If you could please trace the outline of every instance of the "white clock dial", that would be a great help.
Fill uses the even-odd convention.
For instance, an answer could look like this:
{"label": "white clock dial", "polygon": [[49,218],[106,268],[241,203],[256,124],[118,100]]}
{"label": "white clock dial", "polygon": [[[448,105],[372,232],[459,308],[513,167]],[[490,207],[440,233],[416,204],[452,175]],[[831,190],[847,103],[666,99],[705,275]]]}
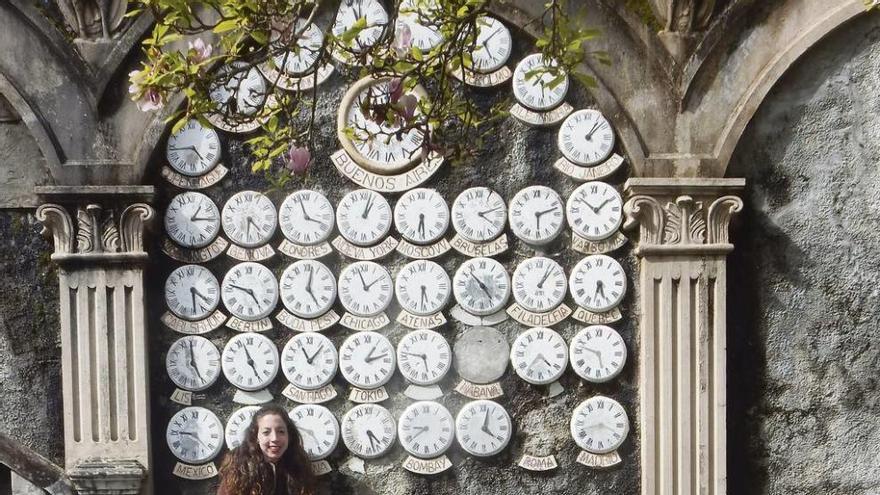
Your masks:
{"label": "white clock dial", "polygon": [[494,72],[503,67],[510,57],[512,48],[512,39],[509,29],[500,21],[490,16],[484,16],[477,19],[477,36],[471,55],[474,71],[481,73],[489,73]]}
{"label": "white clock dial", "polygon": [[426,23],[436,17],[438,6],[434,0],[402,0],[399,9],[398,23],[403,23],[409,28],[411,35],[411,44],[424,52],[428,52],[443,41],[443,37],[437,28]]}
{"label": "white clock dial", "polygon": [[260,408],[260,406],[245,406],[234,411],[227,421],[225,429],[225,439],[227,448],[231,450],[237,448],[245,440],[247,429],[251,424],[254,415]]}
{"label": "white clock dial", "polygon": [[220,69],[216,81],[210,90],[209,97],[216,105],[217,114],[230,116],[253,116],[261,109],[268,95],[267,83],[257,68],[242,62],[235,62]]}
{"label": "white clock dial", "polygon": [[450,280],[444,269],[435,262],[427,260],[417,260],[409,263],[400,269],[395,284],[395,295],[400,306],[410,313],[420,316],[427,316],[441,311],[449,301],[451,294]]}
{"label": "white clock dial", "polygon": [[340,369],[344,378],[355,387],[368,390],[377,388],[388,382],[394,373],[395,365],[395,355],[394,348],[388,339],[379,333],[367,331],[355,333],[345,340],[340,348]]}
{"label": "white clock dial", "polygon": [[512,423],[509,414],[500,404],[489,400],[477,400],[465,404],[456,417],[456,436],[461,447],[468,453],[475,456],[486,457],[494,455],[502,451],[510,441],[512,436]]}
{"label": "white clock dial", "polygon": [[449,224],[449,210],[445,200],[436,190],[419,188],[408,191],[401,196],[394,208],[394,222],[398,232],[407,240],[417,244],[428,244],[438,241],[445,233]]}
{"label": "white clock dial", "polygon": [[584,401],[574,410],[570,426],[572,436],[579,447],[594,454],[602,454],[611,452],[618,449],[626,439],[630,427],[628,417],[623,407],[616,400],[602,396],[595,396]]}
{"label": "white clock dial", "polygon": [[418,458],[429,459],[435,458],[443,454],[452,446],[455,436],[455,428],[453,416],[445,406],[433,401],[421,401],[412,404],[405,409],[401,415],[398,425],[398,437],[401,444],[408,453]]}
{"label": "white clock dial", "polygon": [[360,30],[350,45],[346,46],[346,50],[361,54],[375,44],[379,39],[388,23],[388,14],[381,2],[377,0],[343,0],[340,4],[332,29],[332,34],[338,38],[351,29],[359,19],[365,19],[366,23],[364,28]]}
{"label": "white clock dial", "polygon": [[287,239],[297,244],[304,245],[314,245],[325,241],[330,237],[335,223],[334,210],[328,199],[321,193],[309,190],[300,190],[289,195],[282,203],[279,209],[279,221],[282,232]]}
{"label": "white clock dial", "polygon": [[181,318],[191,321],[200,320],[209,316],[218,307],[220,289],[218,280],[209,269],[198,265],[184,265],[174,270],[166,280],[164,293],[167,306],[171,312]]}
{"label": "white clock dial", "polygon": [[173,383],[181,389],[192,391],[199,391],[207,389],[216,382],[220,374],[220,354],[216,346],[204,337],[193,335],[189,335],[179,339],[172,344],[166,357],[166,370]]}
{"label": "white clock dial", "polygon": [[234,316],[247,321],[255,321],[268,316],[274,309],[278,301],[279,295],[277,282],[273,273],[267,268],[259,263],[249,262],[244,262],[233,266],[225,276],[221,285],[221,295],[224,305]]}
{"label": "white clock dial", "polygon": [[[286,44],[294,49],[286,50],[277,54],[273,58],[274,65],[290,76],[302,76],[312,71],[319,58],[324,39],[323,32],[314,22],[307,24],[306,19],[298,18],[286,36],[291,38],[298,33],[301,33],[293,44],[290,39]],[[280,47],[284,42],[280,40],[273,40],[273,44],[277,43]]]}
{"label": "white clock dial", "polygon": [[280,279],[280,289],[282,302],[288,311],[301,318],[315,318],[327,312],[332,306],[336,298],[337,287],[335,278],[327,266],[320,262],[313,260],[301,260],[292,264],[285,269]]}
{"label": "white clock dial", "polygon": [[332,342],[324,335],[314,332],[305,332],[294,335],[285,346],[281,355],[282,370],[288,381],[298,388],[305,390],[316,390],[330,383],[335,375],[338,367],[338,357],[336,349]]}
{"label": "white clock dial", "polygon": [[171,167],[176,171],[187,176],[197,176],[205,174],[215,167],[219,161],[221,154],[221,149],[218,135],[214,129],[203,127],[198,121],[193,119],[186,122],[181,129],[169,137],[166,147],[166,157]]}
{"label": "white clock dial", "polygon": [[569,81],[568,75],[563,73],[563,79],[551,88],[551,83],[557,78],[551,73],[545,71],[547,67],[551,67],[556,64],[549,64],[544,61],[542,53],[536,53],[523,58],[516,67],[512,79],[514,97],[521,104],[535,111],[547,111],[562,103],[568,91]]}
{"label": "white clock dial", "polygon": [[536,245],[544,245],[553,241],[562,231],[564,227],[564,207],[560,196],[552,189],[547,186],[528,186],[518,192],[511,201],[509,212],[509,220],[512,230],[517,237],[528,243]]}
{"label": "white clock dial", "polygon": [[614,234],[619,228],[623,220],[622,209],[622,198],[614,187],[604,182],[588,182],[578,187],[568,199],[566,209],[568,222],[573,231],[584,238],[593,241],[603,240]]}
{"label": "white clock dial", "polygon": [[233,336],[226,345],[222,354],[222,365],[223,373],[229,382],[238,388],[247,391],[254,391],[263,389],[273,381],[279,369],[279,355],[275,344],[266,336],[250,332],[245,332]]}
{"label": "white clock dial", "polygon": [[451,367],[452,361],[452,354],[450,346],[446,339],[436,331],[422,329],[413,331],[405,335],[397,345],[397,357],[398,367],[402,375],[410,382],[416,385],[425,386],[436,384],[443,379]]}
{"label": "white clock dial", "polygon": [[453,289],[456,302],[467,311],[475,315],[482,316],[493,314],[502,309],[510,296],[510,280],[505,268],[501,263],[489,258],[473,258],[464,262],[455,273],[453,281]]}
{"label": "white clock dial", "polygon": [[550,311],[563,302],[567,291],[567,279],[562,267],[558,263],[551,259],[543,257],[534,257],[525,260],[518,265],[514,272],[512,280],[513,286],[513,295],[517,303],[528,311],[542,313]]}
{"label": "white clock dial", "polygon": [[568,349],[564,339],[556,332],[549,328],[537,327],[528,330],[518,335],[511,349],[510,355],[511,363],[518,376],[528,383],[539,385],[549,384],[559,379],[566,369],[568,362]]}
{"label": "white clock dial", "polygon": [[483,242],[491,240],[499,236],[503,231],[507,218],[507,208],[504,200],[497,192],[485,187],[472,187],[459,194],[455,200],[452,207],[453,226],[458,234],[468,241],[477,242]]}
{"label": "white clock dial", "polygon": [[368,317],[377,315],[385,310],[390,304],[393,294],[393,288],[391,276],[385,268],[373,262],[361,261],[349,265],[342,270],[339,281],[339,294],[342,305],[349,313],[359,316]]}
{"label": "white clock dial", "polygon": [[311,461],[316,461],[327,458],[335,449],[338,444],[340,436],[340,427],[335,417],[329,409],[323,406],[315,404],[303,404],[293,408],[288,415],[294,423],[302,440],[303,448]]}
{"label": "white clock dial", "polygon": [[277,225],[277,215],[274,204],[267,196],[255,191],[241,191],[232,196],[225,204],[222,211],[222,222],[224,232],[229,239],[243,247],[252,248],[267,243],[275,232]]}
{"label": "white clock dial", "polygon": [[186,248],[203,248],[212,242],[218,234],[220,229],[220,213],[215,203],[207,196],[198,192],[189,191],[179,194],[172,199],[165,213],[164,222],[165,229],[169,237],[176,243]]}
{"label": "white clock dial", "polygon": [[379,193],[366,189],[360,189],[347,193],[339,203],[336,213],[336,219],[339,230],[343,237],[353,244],[360,246],[367,246],[375,244],[381,239],[387,235],[391,227],[391,209],[387,200]]}
{"label": "white clock dial", "polygon": [[342,435],[345,446],[355,455],[365,459],[371,459],[380,457],[389,451],[393,446],[397,431],[395,420],[391,413],[385,408],[377,404],[361,404],[351,408],[342,418]]}
{"label": "white clock dial", "polygon": [[222,439],[223,427],[216,415],[208,409],[201,407],[187,407],[177,412],[169,421],[166,431],[166,441],[172,453],[179,459],[187,464],[200,465],[213,459],[221,452],[223,444]]}
{"label": "white clock dial", "polygon": [[570,359],[573,369],[581,378],[594,383],[601,383],[609,381],[620,374],[626,362],[627,356],[626,346],[619,333],[612,328],[604,325],[592,325],[584,328],[572,339],[570,349]]}
{"label": "white clock dial", "polygon": [[625,273],[621,265],[611,257],[604,255],[591,255],[581,260],[572,271],[569,281],[570,290],[575,301],[578,305],[594,313],[600,313],[610,310],[618,305],[625,295],[627,286]]}
{"label": "white clock dial", "polygon": [[599,111],[588,109],[583,109],[570,114],[564,121],[560,128],[558,135],[558,146],[564,157],[578,165],[588,166],[595,165],[605,160],[612,152],[615,141],[615,137],[613,129],[609,123]]}

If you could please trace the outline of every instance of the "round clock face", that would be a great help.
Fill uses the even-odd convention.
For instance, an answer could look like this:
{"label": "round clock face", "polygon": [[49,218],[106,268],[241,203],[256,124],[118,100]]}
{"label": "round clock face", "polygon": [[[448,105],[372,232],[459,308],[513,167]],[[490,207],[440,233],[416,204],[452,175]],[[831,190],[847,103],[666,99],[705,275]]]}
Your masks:
{"label": "round clock face", "polygon": [[181,318],[192,321],[204,319],[216,309],[219,303],[219,282],[210,270],[198,265],[184,265],[174,270],[168,277],[165,284],[165,297],[166,303],[171,312]]}
{"label": "round clock face", "polygon": [[510,297],[510,280],[505,268],[501,263],[489,258],[473,258],[464,262],[455,273],[453,283],[454,296],[458,304],[467,311],[475,315],[482,316],[493,314],[502,309]]}
{"label": "round clock face", "polygon": [[319,192],[308,190],[300,190],[289,195],[282,203],[279,209],[279,221],[282,232],[289,241],[302,245],[314,245],[326,241],[330,236],[333,230],[335,220],[333,207],[327,198]]}
{"label": "round clock face", "polygon": [[614,259],[605,255],[591,255],[581,260],[574,268],[569,281],[569,285],[573,298],[578,305],[594,313],[600,313],[610,310],[618,305],[622,300],[626,291],[626,277],[622,266]]}
{"label": "round clock face", "polygon": [[595,165],[607,159],[613,150],[615,139],[614,132],[610,124],[600,112],[590,109],[583,109],[570,114],[564,121],[558,133],[558,147],[566,159],[578,165],[589,166]]}
{"label": "round clock face", "polygon": [[210,461],[220,453],[223,445],[221,439],[223,428],[217,416],[209,410],[202,407],[187,407],[177,412],[169,421],[166,431],[166,440],[170,450],[180,460],[188,464],[198,465]]}
{"label": "round clock face", "polygon": [[348,312],[357,316],[368,317],[377,315],[385,310],[390,304],[393,293],[392,279],[387,270],[376,263],[368,261],[361,261],[349,265],[342,270],[339,281],[339,294],[343,306]]}
{"label": "round clock face", "polygon": [[385,27],[388,23],[388,14],[381,2],[377,0],[345,0],[341,2],[332,27],[332,32],[335,37],[341,37],[344,33],[352,28],[359,19],[365,19],[366,23],[364,28],[360,30],[352,42],[344,49],[357,53],[361,53],[376,43],[383,33]]}
{"label": "round clock face", "polygon": [[311,332],[304,332],[293,336],[285,346],[281,354],[282,370],[288,381],[298,388],[305,390],[316,390],[330,383],[335,375],[338,367],[338,357],[336,349],[332,342],[322,334]]}
{"label": "round clock face", "polygon": [[245,391],[254,391],[263,389],[276,377],[279,367],[279,358],[278,351],[274,343],[268,338],[262,335],[251,332],[235,334],[229,341],[223,350],[222,359],[223,374],[231,384]]}
{"label": "round clock face", "polygon": [[517,303],[528,311],[542,313],[550,311],[563,302],[567,289],[566,276],[561,266],[551,259],[543,257],[534,257],[521,262],[514,271],[512,282],[513,286],[513,294]]}
{"label": "round clock face", "polygon": [[594,454],[602,454],[611,452],[619,448],[629,433],[629,423],[627,413],[620,404],[613,399],[602,396],[595,396],[582,402],[574,411],[570,426],[572,436],[579,447]]}
{"label": "round clock face", "polygon": [[601,383],[606,382],[618,376],[623,369],[627,356],[626,346],[619,333],[612,328],[604,325],[594,325],[583,328],[572,340],[570,350],[570,361],[576,373],[585,380],[595,383]]}
{"label": "round clock face", "polygon": [[288,415],[299,431],[303,446],[311,462],[324,459],[330,455],[338,444],[340,436],[340,427],[335,417],[329,409],[323,406],[315,404],[305,404],[294,407]]}
{"label": "round clock face", "polygon": [[398,21],[396,22],[405,24],[409,29],[411,34],[411,44],[424,52],[428,52],[443,41],[443,37],[441,33],[433,27],[422,23],[423,20],[429,20],[436,17],[437,4],[432,0],[403,0],[400,4]]}
{"label": "round clock face", "polygon": [[216,82],[212,87],[209,94],[210,99],[216,104],[217,113],[230,116],[253,116],[258,112],[265,102],[268,92],[266,81],[256,67],[249,67],[245,62],[237,62],[221,68]]}
{"label": "round clock face", "polygon": [[517,374],[526,382],[537,385],[543,385],[551,383],[559,379],[566,369],[568,362],[568,350],[564,339],[556,332],[551,329],[539,327],[530,329],[520,334],[514,342],[510,355],[511,363]]}
{"label": "round clock face", "polygon": [[451,296],[450,280],[444,269],[435,262],[427,260],[416,260],[405,265],[398,274],[395,285],[395,295],[400,306],[408,312],[418,316],[424,316],[431,315],[440,311],[445,307]]}
{"label": "round clock face", "polygon": [[215,167],[219,161],[221,154],[219,137],[215,130],[203,127],[197,120],[188,120],[182,128],[168,138],[166,149],[166,157],[171,167],[176,171],[187,176],[197,176],[205,174]]}
{"label": "round clock face", "polygon": [[354,386],[366,390],[378,388],[388,382],[394,373],[395,365],[395,357],[394,348],[386,337],[376,332],[359,332],[352,335],[345,340],[340,348],[340,367],[343,377]]}
{"label": "round clock face", "polygon": [[207,196],[198,192],[189,191],[179,194],[172,199],[165,213],[164,222],[165,229],[169,237],[176,243],[186,248],[203,248],[212,242],[218,234],[220,229],[220,213],[215,203]]}
{"label": "round clock face", "polygon": [[222,223],[224,232],[229,239],[244,247],[251,248],[266,244],[275,232],[277,225],[277,214],[274,205],[269,198],[259,192],[249,191],[242,191],[232,196],[225,204],[222,211]]}
{"label": "round clock face", "polygon": [[336,213],[336,220],[340,232],[344,238],[353,244],[360,246],[367,246],[375,244],[381,239],[387,235],[391,227],[391,209],[387,200],[379,193],[366,189],[359,189],[346,194],[339,203]]}
{"label": "round clock face", "polygon": [[331,308],[336,298],[337,287],[335,278],[327,266],[320,262],[313,260],[301,260],[292,264],[285,269],[280,280],[281,299],[286,309],[298,317],[310,319],[324,314]]}
{"label": "round clock face", "polygon": [[507,208],[504,200],[497,192],[485,187],[472,187],[459,194],[453,204],[452,209],[453,225],[458,235],[471,242],[485,242],[496,238],[502,233],[507,219]]}
{"label": "round clock face", "polygon": [[437,241],[445,234],[449,224],[449,209],[443,197],[436,190],[419,188],[408,191],[401,196],[394,208],[394,222],[398,232],[407,240],[417,244],[429,244]]}
{"label": "round clock face", "polygon": [[200,391],[208,388],[215,383],[220,374],[220,353],[213,343],[201,336],[189,335],[179,339],[172,344],[166,357],[166,370],[173,383],[181,389],[192,391]]}
{"label": "round clock face", "polygon": [[250,425],[254,415],[260,408],[260,406],[245,406],[234,411],[227,421],[225,429],[225,439],[228,449],[232,450],[238,447],[244,441],[247,429]]}
{"label": "round clock face", "polygon": [[386,408],[376,404],[361,404],[351,408],[342,418],[342,435],[345,446],[355,455],[365,459],[371,459],[380,457],[389,451],[392,447],[396,438],[397,429],[394,418]]}
{"label": "round clock face", "polygon": [[568,75],[564,74],[562,80],[551,88],[551,83],[557,78],[551,73],[546,71],[547,67],[553,67],[545,63],[541,52],[524,57],[516,67],[512,79],[514,97],[521,104],[530,109],[537,111],[547,111],[562,103],[568,91],[569,81]]}
{"label": "round clock face", "polygon": [[268,316],[273,310],[278,302],[279,294],[277,282],[273,273],[267,268],[259,263],[249,262],[244,262],[234,266],[225,275],[221,287],[221,295],[224,305],[234,316],[247,321],[255,321]]}
{"label": "round clock face", "polygon": [[421,401],[412,404],[403,411],[398,424],[398,436],[401,444],[408,453],[418,458],[429,459],[435,458],[446,452],[452,446],[455,436],[455,427],[452,415],[447,408],[437,402],[429,401]]}
{"label": "round clock face", "polygon": [[503,67],[510,57],[512,48],[512,38],[510,32],[502,22],[492,17],[484,16],[477,19],[477,34],[474,48],[471,52],[474,71],[480,73],[489,73],[494,72]]}
{"label": "round clock face", "polygon": [[[298,18],[287,35],[292,38],[297,33],[301,33],[294,43],[287,42],[288,46],[293,45],[293,49],[279,53],[273,57],[274,65],[287,74],[295,77],[304,75],[311,72],[319,58],[324,39],[321,29],[314,23],[307,24],[307,20]],[[273,43],[283,44],[278,40],[273,40]]]}
{"label": "round clock face", "polygon": [[444,378],[451,366],[451,349],[445,338],[437,332],[423,329],[411,332],[404,336],[397,346],[397,357],[398,367],[402,375],[410,382],[416,385],[425,386],[436,384]]}
{"label": "round clock face", "polygon": [[499,380],[504,374],[508,366],[510,349],[505,335],[491,327],[474,327],[465,331],[463,335],[456,340],[454,347],[454,361],[457,372],[463,379],[475,384],[488,384]]}
{"label": "round clock face", "polygon": [[512,230],[516,236],[525,242],[536,245],[544,245],[553,241],[562,231],[564,227],[564,210],[561,198],[555,191],[545,186],[529,186],[517,193],[512,200],[509,212],[509,220]]}
{"label": "round clock face", "polygon": [[502,451],[508,444],[512,436],[512,424],[509,414],[500,404],[489,400],[477,400],[465,404],[456,417],[456,436],[461,447],[468,453],[475,456],[486,457],[494,455]]}
{"label": "round clock face", "polygon": [[585,239],[592,241],[598,241],[608,238],[617,231],[623,221],[622,208],[622,198],[614,187],[604,182],[588,182],[578,187],[568,199],[566,209],[568,222],[573,231]]}

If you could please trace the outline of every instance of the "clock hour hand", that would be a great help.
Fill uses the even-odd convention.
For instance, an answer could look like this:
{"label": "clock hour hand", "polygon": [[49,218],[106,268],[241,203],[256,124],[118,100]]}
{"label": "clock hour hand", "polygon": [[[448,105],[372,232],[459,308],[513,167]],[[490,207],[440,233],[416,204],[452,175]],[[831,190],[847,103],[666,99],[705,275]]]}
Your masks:
{"label": "clock hour hand", "polygon": [[310,358],[307,354],[307,363],[312,365],[314,360],[322,350],[324,344],[322,343]]}
{"label": "clock hour hand", "polygon": [[548,266],[548,267],[545,273],[542,278],[537,285],[538,288],[541,289],[543,288],[543,285],[549,276],[552,270],[552,266]]}
{"label": "clock hour hand", "polygon": [[426,286],[422,285],[420,288],[421,292],[420,303],[420,307],[423,311],[425,307],[428,301],[428,300],[426,292]]}
{"label": "clock hour hand", "polygon": [[474,279],[482,291],[488,296],[491,301],[492,297],[492,296],[488,289],[488,287],[481,281],[479,279],[473,272],[473,269],[471,265],[471,267],[470,276]]}
{"label": "clock hour hand", "polygon": [[259,231],[259,228],[255,223],[252,218],[253,217],[247,216],[249,217],[246,217],[247,226],[246,233],[246,237],[249,241],[250,237],[250,227],[253,226]]}
{"label": "clock hour hand", "polygon": [[[371,363],[373,361],[387,357],[388,354],[389,353],[385,352],[383,353],[375,356],[369,355],[365,358],[365,362],[367,363]],[[370,353],[371,355],[372,353],[372,349]]]}
{"label": "clock hour hand", "polygon": [[318,304],[318,303],[314,295],[312,290],[313,274],[313,270],[309,269],[309,275],[305,285],[305,289],[308,294],[313,300],[316,305]]}
{"label": "clock hour hand", "polygon": [[376,437],[371,430],[367,429],[366,434],[370,442],[371,447],[374,451],[377,450],[377,444],[381,447],[381,443]]}
{"label": "clock hour hand", "polygon": [[595,213],[598,214],[600,210],[601,206],[600,208],[595,207],[584,199],[579,196],[575,198],[575,201],[578,201],[583,203]]}
{"label": "clock hour hand", "polygon": [[502,207],[498,206],[487,210],[477,211],[477,215],[491,224],[492,222],[485,216],[489,213],[499,210]]}
{"label": "clock hour hand", "polygon": [[595,208],[596,213],[597,213],[607,204],[613,200],[613,198],[609,198],[602,202],[599,206]]}
{"label": "clock hour hand", "polygon": [[234,284],[230,284],[230,287],[240,290],[244,292],[250,296],[256,303],[259,309],[261,307],[259,300],[256,298],[252,289],[242,287]]}
{"label": "clock hour hand", "polygon": [[581,347],[586,351],[588,351],[596,355],[597,358],[599,362],[599,366],[604,369],[604,364],[603,364],[601,352],[597,350],[585,346]]}
{"label": "clock hour hand", "polygon": [[420,213],[419,216],[418,232],[424,239],[425,235],[424,228],[425,228],[424,223],[425,215],[422,213]]}
{"label": "clock hour hand", "polygon": [[200,160],[204,160],[203,156],[199,153],[198,149],[194,146],[188,146],[184,147],[179,147],[181,148],[173,147],[169,147],[169,149],[173,151],[190,150],[194,152],[199,158]]}
{"label": "clock hour hand", "polygon": [[190,290],[192,302],[193,313],[195,313],[197,308],[196,307],[197,303],[196,302],[196,291],[195,287],[190,287]]}
{"label": "clock hour hand", "polygon": [[481,426],[481,431],[488,434],[492,434],[489,429],[489,417],[490,413],[488,409],[487,410],[485,414],[483,422]]}
{"label": "clock hour hand", "polygon": [[374,280],[364,286],[364,290],[369,291],[370,287],[371,287],[377,282],[382,279],[381,275]]}
{"label": "clock hour hand", "polygon": [[180,435],[183,435],[191,437],[200,444],[207,450],[210,450],[199,437],[195,433],[184,431],[179,431]]}
{"label": "clock hour hand", "polygon": [[590,131],[587,134],[585,139],[590,140],[595,131],[597,130],[599,125],[599,121],[597,120],[594,124]]}
{"label": "clock hour hand", "polygon": [[602,298],[607,300],[607,296],[604,293],[604,286],[603,281],[599,280],[597,282],[596,289],[594,297],[598,297],[600,294]]}
{"label": "clock hour hand", "polygon": [[190,221],[196,221],[196,219],[202,207],[202,205],[200,202],[196,210],[190,218]]}
{"label": "clock hour hand", "polygon": [[373,206],[374,202],[372,196],[369,196],[367,202],[363,211],[362,216],[361,214],[362,219],[367,219],[370,211]]}
{"label": "clock hour hand", "polygon": [[259,374],[256,369],[255,365],[255,361],[252,358],[247,348],[247,346],[244,346],[243,348],[245,352],[247,360],[247,364],[249,365],[254,372],[254,373],[259,379]]}
{"label": "clock hour hand", "polygon": [[322,228],[327,228],[327,225],[323,222],[314,218],[310,217],[304,207],[303,201],[298,201],[299,204],[303,214],[303,218],[305,221],[312,222],[319,224]]}
{"label": "clock hour hand", "polygon": [[413,429],[419,429],[418,433],[416,433],[410,438],[414,439],[424,432],[429,431],[429,427],[427,426],[424,426],[420,427],[413,427]]}
{"label": "clock hour hand", "polygon": [[203,385],[205,382],[204,378],[201,376],[197,366],[194,354],[193,343],[192,339],[189,342],[189,353],[190,357],[189,364],[195,372],[197,377],[200,381]]}
{"label": "clock hour hand", "polygon": [[369,290],[363,276],[362,271],[363,270],[358,270],[357,272],[360,279],[362,283],[362,286],[364,291],[368,291]]}

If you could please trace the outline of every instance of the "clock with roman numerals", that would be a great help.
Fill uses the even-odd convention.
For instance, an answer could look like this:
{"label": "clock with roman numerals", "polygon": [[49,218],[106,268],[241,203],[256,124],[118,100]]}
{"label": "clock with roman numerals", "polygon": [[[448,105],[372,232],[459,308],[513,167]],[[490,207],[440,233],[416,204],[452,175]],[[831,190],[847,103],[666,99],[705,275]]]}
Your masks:
{"label": "clock with roman numerals", "polygon": [[499,404],[490,400],[477,400],[465,404],[459,412],[456,418],[456,436],[460,445],[467,453],[479,457],[488,457],[499,453],[507,446],[512,437],[512,421],[507,411]]}
{"label": "clock with roman numerals", "polygon": [[559,379],[566,369],[568,362],[568,349],[564,339],[556,332],[548,328],[537,327],[528,330],[517,336],[511,349],[510,357],[512,366],[519,377],[529,383],[536,385],[543,385],[551,383]]}
{"label": "clock with roman numerals", "polygon": [[303,448],[311,461],[317,461],[329,457],[338,444],[340,436],[340,426],[332,412],[326,407],[316,404],[303,404],[295,407],[290,411],[289,416],[299,432],[303,444]]}
{"label": "clock with roman numerals", "polygon": [[405,409],[401,415],[398,425],[398,437],[403,448],[410,454],[416,457],[426,459],[433,459],[443,454],[452,446],[455,436],[455,432],[453,416],[445,406],[433,401],[421,401],[412,404]]}
{"label": "clock with roman numerals", "polygon": [[167,279],[165,285],[165,299],[170,311],[180,318],[191,321],[200,320],[206,318],[217,308],[220,299],[219,295],[220,289],[218,280],[209,269],[198,265],[184,265],[174,270]]}
{"label": "clock with roman numerals", "polygon": [[569,198],[566,205],[566,214],[569,225],[575,233],[590,241],[600,241],[613,235],[619,228],[623,220],[622,207],[622,198],[615,188],[607,183],[595,181],[583,184],[576,189]]}
{"label": "clock with roman numerals", "polygon": [[397,431],[396,425],[393,415],[385,408],[377,404],[360,404],[349,410],[342,418],[342,436],[345,446],[355,455],[364,459],[372,459],[380,457],[389,451],[393,446],[396,439]]}
{"label": "clock with roman numerals", "polygon": [[223,448],[223,427],[217,416],[208,409],[201,407],[187,407],[174,414],[169,421],[166,431],[166,440],[170,450],[177,458],[186,463],[196,465],[205,463],[215,458]]}
{"label": "clock with roman numerals", "polygon": [[582,402],[573,412],[570,427],[571,434],[578,446],[584,450],[596,454],[602,454],[609,453],[619,448],[625,440],[629,432],[630,425],[626,412],[616,400],[602,396],[594,396]]}
{"label": "clock with roman numerals", "polygon": [[308,190],[300,190],[289,195],[282,203],[279,209],[279,222],[282,233],[290,241],[300,245],[314,245],[326,241],[332,233],[335,222],[334,211],[332,205],[324,195],[316,191]]}
{"label": "clock with roman numerals", "polygon": [[605,160],[612,152],[615,142],[615,137],[613,129],[601,112],[591,109],[577,110],[566,118],[560,128],[558,135],[558,146],[564,157],[577,165],[590,166],[598,164]]}
{"label": "clock with roman numerals", "polygon": [[273,202],[266,196],[256,191],[241,191],[232,196],[224,205],[221,216],[224,233],[234,242],[246,248],[252,248],[265,244],[273,235],[277,227],[277,215]]}
{"label": "clock with roman numerals", "polygon": [[394,209],[394,222],[398,231],[406,240],[418,244],[429,244],[437,241],[444,235],[449,225],[450,218],[448,205],[440,193],[433,189],[417,188],[404,193],[397,202]]}
{"label": "clock with roman numerals", "polygon": [[226,345],[222,354],[222,372],[229,382],[241,390],[254,391],[263,389],[273,381],[279,369],[279,355],[278,350],[274,343],[266,336],[251,332],[247,332],[234,335]]}
{"label": "clock with roman numerals", "polygon": [[626,346],[620,334],[611,327],[604,325],[592,325],[584,328],[575,335],[571,342],[570,351],[570,361],[575,372],[586,381],[596,383],[603,383],[611,380],[620,374],[626,362],[627,356]]}
{"label": "clock with roman numerals", "polygon": [[171,167],[176,171],[187,176],[199,176],[205,174],[215,167],[219,161],[221,154],[219,136],[214,129],[204,127],[196,120],[188,120],[182,128],[168,138],[166,149],[166,157]]}
{"label": "clock with roman numerals", "polygon": [[555,73],[550,70],[555,64],[544,60],[544,54],[536,53],[527,56],[520,61],[514,72],[512,80],[514,96],[519,103],[532,110],[541,112],[553,109],[562,103],[568,91],[569,83],[568,75],[560,70]]}
{"label": "clock with roman numerals", "polygon": [[553,310],[563,302],[567,291],[567,282],[565,274],[561,266],[551,259],[544,257],[534,257],[521,262],[515,270],[512,278],[513,288],[513,293],[515,300],[520,306],[529,311],[543,313]]}
{"label": "clock with roman numerals", "polygon": [[202,391],[214,384],[220,375],[220,354],[215,345],[205,338],[197,335],[188,335],[179,339],[172,344],[166,357],[166,370],[173,383],[182,389],[192,391]]}
{"label": "clock with roman numerals", "polygon": [[358,246],[367,246],[375,244],[381,239],[387,235],[390,230],[392,222],[391,208],[387,200],[379,193],[366,189],[359,189],[347,193],[339,203],[336,213],[336,219],[339,231],[346,240]]}
{"label": "clock with roman numerals", "polygon": [[599,313],[611,310],[621,302],[626,292],[626,275],[621,265],[611,257],[604,255],[592,255],[586,257],[579,262],[572,271],[569,283],[572,296],[577,304],[587,310],[595,313]]}
{"label": "clock with roman numerals", "polygon": [[343,377],[354,386],[366,390],[378,388],[389,381],[395,371],[395,352],[394,348],[388,339],[379,333],[368,331],[362,331],[349,336],[340,347],[340,367]]}

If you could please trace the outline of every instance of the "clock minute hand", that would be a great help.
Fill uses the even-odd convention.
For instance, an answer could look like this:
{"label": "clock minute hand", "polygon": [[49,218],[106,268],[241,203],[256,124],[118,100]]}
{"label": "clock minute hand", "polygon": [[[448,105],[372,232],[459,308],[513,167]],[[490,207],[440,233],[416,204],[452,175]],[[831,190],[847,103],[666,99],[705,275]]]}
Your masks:
{"label": "clock minute hand", "polygon": [[202,378],[198,369],[194,354],[193,343],[191,339],[189,342],[189,349],[190,359],[189,364],[195,372],[198,379],[203,383],[205,383],[203,376]]}
{"label": "clock minute hand", "polygon": [[259,374],[256,369],[255,366],[255,362],[252,358],[247,348],[247,346],[244,346],[243,348],[245,352],[247,360],[247,363],[251,368],[254,372],[257,377],[259,378]]}
{"label": "clock minute hand", "polygon": [[418,433],[414,434],[411,438],[414,439],[424,432],[429,431],[429,427],[428,426],[425,426],[421,427],[413,427],[413,429],[419,429]]}
{"label": "clock minute hand", "polygon": [[308,364],[313,364],[314,359],[318,356],[322,349],[324,344],[322,343],[314,353],[311,357],[307,356],[306,355]]}
{"label": "clock minute hand", "polygon": [[544,283],[548,278],[552,270],[552,266],[548,266],[548,267],[545,273],[542,278],[537,285],[538,289],[542,289]]}

